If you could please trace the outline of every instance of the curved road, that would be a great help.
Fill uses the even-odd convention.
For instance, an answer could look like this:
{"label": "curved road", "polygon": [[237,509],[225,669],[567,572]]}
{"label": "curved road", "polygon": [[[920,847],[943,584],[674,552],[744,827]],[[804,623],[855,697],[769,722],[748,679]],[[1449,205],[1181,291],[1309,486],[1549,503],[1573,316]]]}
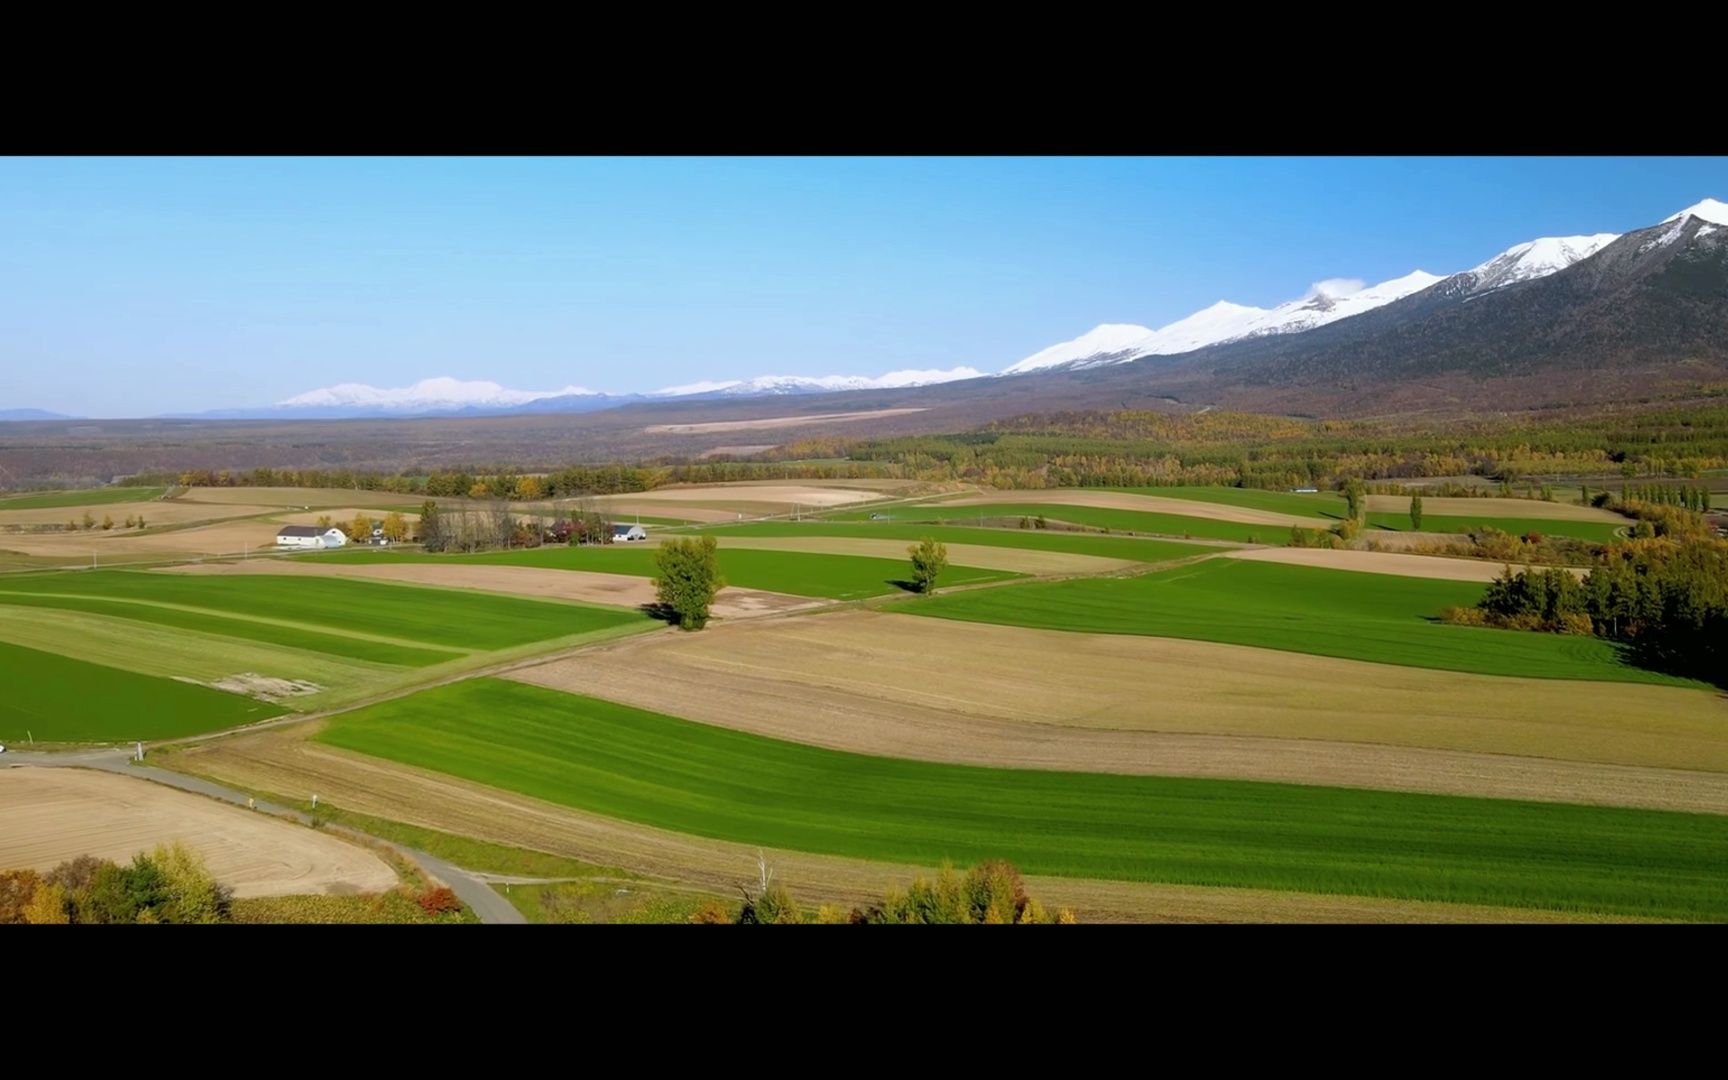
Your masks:
{"label": "curved road", "polygon": [[[202,779],[144,765],[131,764],[132,753],[121,750],[101,750],[46,753],[9,750],[0,759],[0,766],[80,767],[97,769],[148,780],[244,807],[249,798],[246,794]],[[484,924],[521,924],[527,922],[520,912],[479,877],[424,852],[367,835],[368,839],[388,847],[418,864],[433,876],[446,883]],[[311,816],[297,810],[265,801],[257,801],[256,810],[311,826]]]}

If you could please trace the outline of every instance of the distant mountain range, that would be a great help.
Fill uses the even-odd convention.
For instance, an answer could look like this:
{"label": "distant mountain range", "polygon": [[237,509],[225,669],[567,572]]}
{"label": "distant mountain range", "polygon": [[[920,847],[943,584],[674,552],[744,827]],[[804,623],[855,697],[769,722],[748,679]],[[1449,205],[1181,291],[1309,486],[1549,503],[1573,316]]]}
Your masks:
{"label": "distant mountain range", "polygon": [[[1276,411],[1346,412],[1385,407],[1419,409],[1454,404],[1518,404],[1522,399],[1602,400],[1624,388],[1728,378],[1728,204],[1707,198],[1651,226],[1629,232],[1541,238],[1518,244],[1468,270],[1443,276],[1419,270],[1372,286],[1346,279],[1321,280],[1297,298],[1268,309],[1222,301],[1160,328],[1110,322],[1009,364],[993,376],[971,367],[891,372],[881,376],[766,376],[741,380],[709,380],[643,393],[607,394],[572,385],[553,391],[512,390],[493,382],[432,378],[398,390],[353,383],[313,390],[269,406],[194,414],[207,419],[314,419],[598,412],[627,406],[822,395],[825,407],[1025,401],[1025,411],[1038,411],[1041,396],[1066,407],[1113,407],[1130,398],[1153,397],[1181,404],[1222,404]],[[37,410],[0,411],[0,420],[67,419]]]}
{"label": "distant mountain range", "polygon": [[0,422],[9,421],[38,421],[68,420],[76,418],[67,415],[34,408],[15,408],[13,409],[0,409]]}

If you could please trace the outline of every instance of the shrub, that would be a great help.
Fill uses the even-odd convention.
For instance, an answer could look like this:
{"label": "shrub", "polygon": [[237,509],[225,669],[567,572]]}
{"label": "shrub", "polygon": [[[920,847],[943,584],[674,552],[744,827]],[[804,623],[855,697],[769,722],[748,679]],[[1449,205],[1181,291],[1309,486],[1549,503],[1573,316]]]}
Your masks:
{"label": "shrub", "polygon": [[717,900],[710,899],[704,901],[689,918],[692,924],[706,925],[729,924],[733,923],[733,917],[724,906]]}
{"label": "shrub", "polygon": [[462,904],[450,888],[442,886],[425,890],[416,896],[416,901],[422,910],[429,915],[437,916],[456,913],[462,910]]}
{"label": "shrub", "polygon": [[25,923],[25,910],[29,906],[42,882],[41,876],[35,870],[20,870],[0,871],[0,925]]}

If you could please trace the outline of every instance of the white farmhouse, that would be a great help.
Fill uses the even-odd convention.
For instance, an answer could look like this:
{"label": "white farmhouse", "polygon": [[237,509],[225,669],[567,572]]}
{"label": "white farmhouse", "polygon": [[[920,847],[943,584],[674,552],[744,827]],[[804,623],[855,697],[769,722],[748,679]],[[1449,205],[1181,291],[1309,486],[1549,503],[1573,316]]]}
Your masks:
{"label": "white farmhouse", "polygon": [[316,526],[288,525],[280,529],[276,538],[276,545],[280,547],[297,548],[326,548],[341,547],[347,543],[347,537],[340,529],[333,527],[322,529]]}
{"label": "white farmhouse", "polygon": [[647,532],[638,524],[614,523],[610,525],[613,542],[626,542],[647,540]]}

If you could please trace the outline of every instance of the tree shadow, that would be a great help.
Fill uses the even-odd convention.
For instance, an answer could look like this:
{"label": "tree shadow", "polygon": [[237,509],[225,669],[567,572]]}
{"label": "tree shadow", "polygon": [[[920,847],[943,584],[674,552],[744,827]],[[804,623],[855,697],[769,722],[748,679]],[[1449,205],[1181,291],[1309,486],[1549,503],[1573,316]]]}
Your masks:
{"label": "tree shadow", "polygon": [[675,612],[671,606],[658,602],[651,602],[639,605],[639,610],[644,614],[659,621],[676,624],[678,620]]}
{"label": "tree shadow", "polygon": [[922,595],[922,592],[917,582],[909,580],[899,579],[887,579],[885,583],[907,592]]}

